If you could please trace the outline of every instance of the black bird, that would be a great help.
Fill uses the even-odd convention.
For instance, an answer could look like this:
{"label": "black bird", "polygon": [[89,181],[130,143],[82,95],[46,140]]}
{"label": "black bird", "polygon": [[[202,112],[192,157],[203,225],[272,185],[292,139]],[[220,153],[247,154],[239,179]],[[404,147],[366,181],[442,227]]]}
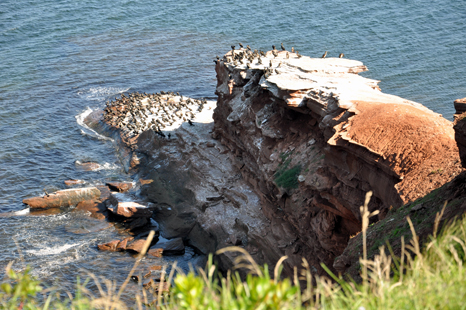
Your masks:
{"label": "black bird", "polygon": [[243,47],[242,43],[238,43],[241,49],[242,47],[243,49]]}
{"label": "black bird", "polygon": [[246,46],[248,50],[251,50],[250,46],[248,45]]}
{"label": "black bird", "polygon": [[188,121],[189,125],[194,126],[194,125],[190,119],[188,119]]}
{"label": "black bird", "polygon": [[343,52],[342,54],[341,52],[339,55],[339,58],[343,58],[344,56]]}
{"label": "black bird", "polygon": [[273,50],[277,49],[276,48],[275,45],[272,45]]}
{"label": "black bird", "polygon": [[321,58],[324,59],[327,55],[328,51],[325,51],[325,52],[322,56]]}
{"label": "black bird", "polygon": [[235,50],[235,46],[233,45],[231,46],[232,50]]}
{"label": "black bird", "polygon": [[286,50],[282,42],[281,44],[281,48],[284,52]]}

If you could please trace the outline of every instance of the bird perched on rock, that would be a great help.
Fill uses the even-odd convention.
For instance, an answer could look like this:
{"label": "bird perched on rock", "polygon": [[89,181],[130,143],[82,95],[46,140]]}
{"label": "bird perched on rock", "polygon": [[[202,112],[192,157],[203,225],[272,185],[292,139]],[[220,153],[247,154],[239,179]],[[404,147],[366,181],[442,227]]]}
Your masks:
{"label": "bird perched on rock", "polygon": [[325,51],[325,52],[322,56],[321,58],[324,59],[327,55],[328,51]]}
{"label": "bird perched on rock", "polygon": [[291,51],[293,54],[295,50],[294,47],[291,47]]}
{"label": "bird perched on rock", "polygon": [[276,49],[275,45],[272,45],[273,50],[277,50]]}
{"label": "bird perched on rock", "polygon": [[241,44],[239,41],[238,45],[239,43],[240,48],[243,48],[242,42]]}
{"label": "bird perched on rock", "polygon": [[233,44],[231,47],[233,51],[235,50],[235,46]]}
{"label": "bird perched on rock", "polygon": [[286,58],[289,59],[289,53],[287,51],[286,56]]}
{"label": "bird perched on rock", "polygon": [[339,55],[339,58],[343,58],[344,56],[343,52],[342,54],[341,52]]}
{"label": "bird perched on rock", "polygon": [[284,52],[286,50],[282,42],[281,44],[281,48]]}

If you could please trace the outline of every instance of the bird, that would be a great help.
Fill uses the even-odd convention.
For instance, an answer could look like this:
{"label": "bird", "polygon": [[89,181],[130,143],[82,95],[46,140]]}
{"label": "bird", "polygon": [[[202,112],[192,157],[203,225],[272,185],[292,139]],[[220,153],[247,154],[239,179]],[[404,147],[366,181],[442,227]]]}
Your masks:
{"label": "bird", "polygon": [[273,50],[277,49],[276,48],[275,45],[272,45]]}
{"label": "bird", "polygon": [[190,126],[194,126],[194,125],[190,119],[188,119],[188,122]]}
{"label": "bird", "polygon": [[281,48],[284,52],[286,50],[282,42],[281,44]]}
{"label": "bird", "polygon": [[327,56],[328,51],[325,51],[325,52],[322,56],[321,58],[323,59],[324,58]]}
{"label": "bird", "polygon": [[243,49],[243,47],[242,43],[238,43],[241,49],[242,47]]}
{"label": "bird", "polygon": [[294,47],[291,47],[291,51],[293,54],[295,50]]}
{"label": "bird", "polygon": [[286,56],[286,58],[289,59],[289,53],[287,51]]}
{"label": "bird", "polygon": [[49,194],[45,189],[43,190],[47,198],[48,196],[49,198]]}
{"label": "bird", "polygon": [[339,55],[339,58],[343,58],[344,56],[343,52],[342,54],[341,52]]}
{"label": "bird", "polygon": [[235,50],[235,46],[233,45],[231,46],[232,50]]}

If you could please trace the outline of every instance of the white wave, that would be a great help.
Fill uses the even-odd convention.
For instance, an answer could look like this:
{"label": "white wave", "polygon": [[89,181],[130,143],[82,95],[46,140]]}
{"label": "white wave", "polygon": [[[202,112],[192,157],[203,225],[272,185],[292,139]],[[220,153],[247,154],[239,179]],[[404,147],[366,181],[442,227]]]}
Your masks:
{"label": "white wave", "polygon": [[34,255],[38,256],[55,255],[63,252],[71,248],[79,245],[79,243],[74,243],[76,244],[66,244],[61,246],[51,247],[47,247],[42,249],[32,250],[26,250],[26,252]]}
{"label": "white wave", "polygon": [[12,213],[15,215],[25,215],[30,213],[30,208],[26,208],[25,209],[18,211]]}
{"label": "white wave", "polygon": [[120,202],[134,202],[134,197],[126,194],[124,193],[113,192],[112,195]]}
{"label": "white wave", "polygon": [[102,140],[114,141],[113,139],[102,135],[98,133],[94,130],[86,125],[84,122],[85,118],[91,114],[94,110],[93,110],[89,107],[87,107],[87,109],[81,113],[75,116],[76,119],[78,124],[82,127],[80,132],[84,135],[88,135],[97,139]]}
{"label": "white wave", "polygon": [[89,89],[78,90],[78,95],[82,97],[87,100],[94,101],[102,101],[106,99],[110,96],[123,93],[129,90],[131,88],[103,87],[92,87]]}
{"label": "white wave", "polygon": [[96,171],[101,170],[115,170],[120,169],[120,166],[114,163],[109,163],[105,162],[104,164],[100,165],[100,167],[96,169]]}

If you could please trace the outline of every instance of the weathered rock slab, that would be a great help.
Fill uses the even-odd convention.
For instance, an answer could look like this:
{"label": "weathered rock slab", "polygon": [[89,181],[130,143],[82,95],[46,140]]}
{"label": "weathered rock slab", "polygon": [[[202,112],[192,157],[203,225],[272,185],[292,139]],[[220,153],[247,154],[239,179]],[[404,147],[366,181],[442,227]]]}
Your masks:
{"label": "weathered rock slab", "polygon": [[87,200],[98,199],[100,196],[100,191],[95,187],[90,187],[86,188],[70,189],[58,191],[42,197],[36,197],[24,199],[23,203],[28,205],[32,209],[44,209],[62,207],[67,207],[71,206],[76,205],[80,202]]}

